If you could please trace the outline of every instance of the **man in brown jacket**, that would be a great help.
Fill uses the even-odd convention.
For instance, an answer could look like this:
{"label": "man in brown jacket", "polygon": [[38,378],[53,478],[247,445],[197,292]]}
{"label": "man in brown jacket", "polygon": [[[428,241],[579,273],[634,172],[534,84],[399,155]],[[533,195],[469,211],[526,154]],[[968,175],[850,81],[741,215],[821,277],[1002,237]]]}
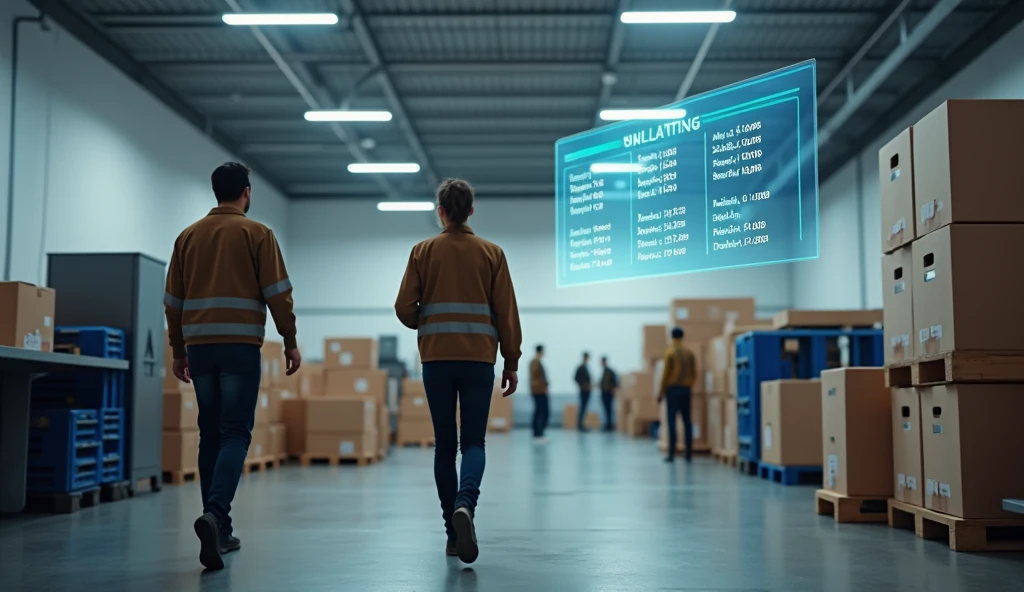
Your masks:
{"label": "man in brown jacket", "polygon": [[666,462],[673,462],[676,451],[677,436],[676,431],[676,417],[680,414],[684,427],[685,457],[687,463],[692,460],[692,438],[691,405],[692,389],[697,373],[695,357],[692,351],[683,344],[684,332],[682,328],[676,327],[671,331],[672,343],[667,350],[663,361],[661,382],[658,391],[658,402],[665,401],[667,426],[660,427],[668,430],[668,448]]}
{"label": "man in brown jacket", "polygon": [[244,216],[251,203],[249,169],[240,163],[228,163],[216,168],[210,180],[219,205],[179,235],[169,265],[164,302],[175,377],[184,382],[194,382],[198,402],[200,439],[198,465],[204,513],[193,525],[201,543],[200,562],[209,569],[223,569],[222,553],[240,549],[240,540],[233,536],[230,509],[250,442],[261,377],[261,348],[268,307],[285,344],[286,374],[294,374],[302,360],[297,346],[291,287],[277,240],[269,228]]}
{"label": "man in brown jacket", "polygon": [[530,384],[531,394],[534,401],[534,409],[532,425],[535,441],[539,443],[545,443],[544,433],[550,418],[549,386],[542,360],[544,353],[544,345],[537,345],[535,355],[530,364]]}

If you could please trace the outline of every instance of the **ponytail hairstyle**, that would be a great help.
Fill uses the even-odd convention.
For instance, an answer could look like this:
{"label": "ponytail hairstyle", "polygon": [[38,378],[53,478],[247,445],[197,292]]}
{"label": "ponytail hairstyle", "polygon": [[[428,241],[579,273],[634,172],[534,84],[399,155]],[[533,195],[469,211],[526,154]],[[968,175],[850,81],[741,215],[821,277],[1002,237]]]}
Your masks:
{"label": "ponytail hairstyle", "polygon": [[460,179],[446,179],[440,183],[437,192],[437,204],[444,209],[448,222],[453,225],[460,225],[466,222],[474,207],[474,191],[472,187],[467,181]]}

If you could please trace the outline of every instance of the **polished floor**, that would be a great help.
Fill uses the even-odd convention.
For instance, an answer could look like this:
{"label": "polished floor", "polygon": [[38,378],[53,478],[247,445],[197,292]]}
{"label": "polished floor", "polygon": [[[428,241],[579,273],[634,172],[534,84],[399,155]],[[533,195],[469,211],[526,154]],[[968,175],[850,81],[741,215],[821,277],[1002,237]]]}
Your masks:
{"label": "polished floor", "polygon": [[1024,554],[956,554],[942,543],[925,541],[882,525],[841,525],[813,514],[813,488],[786,487],[743,476],[703,457],[690,466],[662,464],[651,443],[611,435],[554,432],[548,445],[536,448],[524,431],[489,438],[488,462],[477,520],[482,556],[470,569],[443,555],[444,537],[432,481],[430,449],[403,449],[371,468],[289,467],[243,478],[234,515],[243,550],[228,556],[225,571],[202,574],[191,524],[198,511],[198,486],[189,484],[64,516],[22,516],[0,520],[0,590],[205,591],[387,592],[420,591],[753,591],[1019,591],[1024,589]]}

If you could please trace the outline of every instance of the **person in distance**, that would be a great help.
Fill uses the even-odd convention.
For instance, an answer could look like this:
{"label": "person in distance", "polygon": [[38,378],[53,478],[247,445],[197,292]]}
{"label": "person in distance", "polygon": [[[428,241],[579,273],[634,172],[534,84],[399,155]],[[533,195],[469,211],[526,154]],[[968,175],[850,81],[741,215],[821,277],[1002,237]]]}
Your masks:
{"label": "person in distance", "polygon": [[577,369],[575,373],[574,379],[579,389],[578,430],[585,433],[588,430],[585,424],[586,411],[589,401],[591,395],[592,387],[591,377],[588,366],[589,360],[589,352],[583,352],[581,365]]}
{"label": "person in distance", "polygon": [[614,432],[614,414],[613,410],[615,391],[619,386],[619,382],[617,374],[608,364],[607,356],[601,357],[601,363],[603,371],[600,385],[602,404],[605,415],[605,421],[604,432]]}
{"label": "person in distance", "polygon": [[544,345],[537,345],[535,355],[530,364],[530,382],[531,394],[534,401],[534,409],[532,425],[535,442],[540,443],[546,442],[544,435],[550,417],[549,386],[545,370],[542,364],[542,359],[544,355]]}
{"label": "person in distance", "polygon": [[[500,247],[475,235],[466,222],[474,212],[474,192],[468,181],[447,178],[437,189],[437,213],[444,227],[440,234],[414,245],[395,303],[397,318],[407,327],[417,331],[423,379],[435,435],[434,475],[447,535],[446,554],[458,556],[465,563],[473,563],[479,555],[474,520],[485,463],[485,436],[494,381],[494,366],[499,349],[504,362],[501,382],[505,398],[515,393],[522,338],[519,315],[513,285],[505,255]],[[460,441],[462,454],[461,477],[456,470],[456,448]],[[461,441],[455,416],[457,402],[461,411]]]}
{"label": "person in distance", "polygon": [[671,332],[672,342],[665,355],[658,398],[659,403],[666,401],[666,418],[668,433],[668,448],[666,462],[673,462],[676,451],[677,434],[676,429],[676,415],[681,415],[684,427],[685,458],[687,463],[692,461],[692,436],[691,407],[692,387],[697,374],[695,357],[692,351],[683,344],[684,332],[682,328],[676,327]]}
{"label": "person in distance", "polygon": [[241,543],[233,534],[230,510],[251,440],[261,376],[261,355],[266,313],[268,307],[285,345],[286,374],[292,375],[300,368],[301,358],[297,345],[292,290],[278,242],[269,228],[246,217],[251,203],[250,170],[241,163],[227,163],[214,170],[211,181],[218,204],[207,216],[185,229],[176,240],[169,265],[164,300],[169,340],[173,353],[173,373],[180,381],[194,383],[198,403],[200,440],[198,462],[203,513],[193,524],[201,545],[199,561],[208,569],[223,569],[222,553],[240,549]]}

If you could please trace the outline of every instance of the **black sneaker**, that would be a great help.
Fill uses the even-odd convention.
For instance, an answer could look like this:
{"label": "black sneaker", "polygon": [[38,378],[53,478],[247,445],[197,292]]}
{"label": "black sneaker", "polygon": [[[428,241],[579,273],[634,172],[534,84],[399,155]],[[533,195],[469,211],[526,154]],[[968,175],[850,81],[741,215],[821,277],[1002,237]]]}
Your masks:
{"label": "black sneaker", "polygon": [[453,525],[456,531],[457,538],[456,543],[457,555],[462,562],[469,564],[475,562],[479,555],[479,549],[475,533],[475,528],[472,513],[465,507],[461,507],[455,511],[453,518]]}
{"label": "black sneaker", "polygon": [[448,539],[446,544],[445,551],[446,556],[458,556],[457,543],[456,539]]}
{"label": "black sneaker", "polygon": [[221,536],[220,545],[220,552],[223,554],[239,550],[241,546],[240,539],[232,535],[228,535],[225,537]]}
{"label": "black sneaker", "polygon": [[194,529],[201,543],[201,549],[199,558],[202,565],[208,569],[215,570],[219,570],[224,568],[219,541],[219,525],[215,516],[209,512],[196,519],[194,523]]}

